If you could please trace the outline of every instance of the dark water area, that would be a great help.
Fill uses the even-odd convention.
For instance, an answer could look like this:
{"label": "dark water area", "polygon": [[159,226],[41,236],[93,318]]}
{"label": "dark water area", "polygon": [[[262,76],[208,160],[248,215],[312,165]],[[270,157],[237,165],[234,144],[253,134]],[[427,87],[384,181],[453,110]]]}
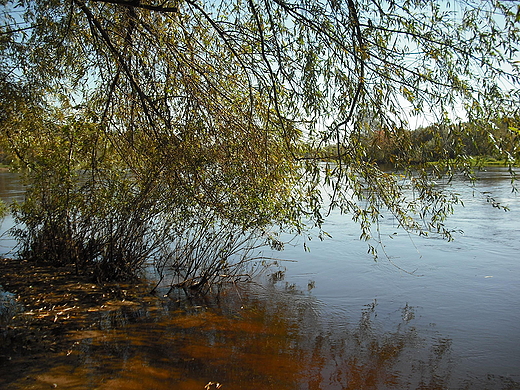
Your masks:
{"label": "dark water area", "polygon": [[[187,299],[181,292],[167,296],[127,297],[105,303],[97,310],[82,307],[81,320],[69,314],[75,311],[73,289],[56,291],[56,295],[66,295],[52,308],[18,315],[38,316],[52,324],[69,322],[74,325],[53,328],[56,334],[33,335],[34,339],[53,338],[49,348],[18,349],[12,356],[0,355],[0,389],[7,389],[263,389],[520,389],[520,196],[513,192],[506,169],[493,168],[480,174],[480,181],[473,187],[455,179],[452,189],[460,194],[466,207],[458,207],[445,225],[461,231],[452,243],[433,237],[411,236],[398,229],[391,217],[382,218],[380,257],[376,262],[367,252],[367,244],[359,241],[359,228],[342,215],[332,215],[324,229],[333,237],[323,241],[311,240],[309,253],[303,250],[303,238],[291,242],[283,252],[265,253],[284,259],[282,272],[244,286],[230,286],[219,298]],[[2,172],[0,176],[0,194],[4,199],[20,197],[24,190],[11,181],[11,174]],[[507,212],[491,206],[489,196],[510,208]],[[4,238],[2,249],[7,253],[12,242]],[[2,229],[6,229],[11,221],[5,220]],[[3,335],[13,331],[5,328]]]}

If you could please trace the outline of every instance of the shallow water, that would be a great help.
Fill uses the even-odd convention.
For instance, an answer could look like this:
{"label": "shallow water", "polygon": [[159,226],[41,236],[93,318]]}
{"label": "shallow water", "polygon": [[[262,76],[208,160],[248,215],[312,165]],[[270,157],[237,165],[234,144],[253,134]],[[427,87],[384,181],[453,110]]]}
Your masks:
{"label": "shallow water", "polygon": [[[58,387],[72,389],[194,389],[217,388],[217,383],[224,389],[423,389],[465,388],[470,389],[520,389],[520,197],[513,193],[505,170],[495,168],[482,174],[476,189],[456,181],[456,190],[464,197],[465,208],[457,207],[455,215],[447,221],[448,226],[465,231],[450,242],[434,238],[411,237],[396,228],[391,218],[384,218],[381,228],[386,254],[376,262],[367,252],[367,244],[358,241],[359,229],[340,215],[332,215],[325,228],[334,238],[323,241],[313,240],[310,244],[311,252],[304,252],[301,239],[275,255],[291,261],[282,263],[286,269],[283,278],[267,279],[262,283],[229,289],[217,300],[186,300],[183,295],[136,302],[91,313],[89,327],[62,335],[70,346],[65,353],[58,351],[33,356],[30,360],[3,359],[0,363],[11,370],[20,370],[20,379],[9,381],[6,388],[19,389]],[[0,190],[7,187],[9,196],[18,196],[22,193],[16,185],[10,186],[8,173],[0,173]],[[507,212],[492,207],[487,201],[486,191],[511,209]]]}

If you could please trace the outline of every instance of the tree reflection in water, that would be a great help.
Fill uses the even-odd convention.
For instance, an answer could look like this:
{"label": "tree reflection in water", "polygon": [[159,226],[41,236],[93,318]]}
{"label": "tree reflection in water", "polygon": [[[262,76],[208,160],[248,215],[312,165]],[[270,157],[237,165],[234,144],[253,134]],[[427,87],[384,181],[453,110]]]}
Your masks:
{"label": "tree reflection in water", "polygon": [[508,388],[500,378],[487,378],[485,384],[478,379],[454,377],[450,338],[424,336],[414,326],[415,309],[405,305],[401,311],[401,320],[392,331],[383,330],[377,318],[377,303],[372,301],[355,319],[322,314],[320,303],[310,295],[290,289],[282,290],[274,286],[231,289],[214,300],[188,300],[180,296],[137,303],[126,302],[113,309],[94,313],[91,325],[65,335],[69,348],[65,351],[47,352],[40,363],[36,360],[24,365],[23,378],[6,385],[10,389],[47,388],[51,386],[70,389],[202,389],[207,388],[240,389],[442,389],[454,386],[476,388]]}

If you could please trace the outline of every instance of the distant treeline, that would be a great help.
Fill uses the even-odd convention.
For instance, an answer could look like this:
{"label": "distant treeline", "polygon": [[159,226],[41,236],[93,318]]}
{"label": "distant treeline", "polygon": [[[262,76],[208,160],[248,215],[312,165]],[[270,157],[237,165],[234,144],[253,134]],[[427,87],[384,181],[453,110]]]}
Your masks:
{"label": "distant treeline", "polygon": [[[435,124],[413,130],[397,129],[390,130],[386,129],[371,128],[361,134],[357,134],[356,144],[362,148],[366,160],[381,164],[388,164],[392,165],[397,162],[411,164],[420,164],[449,159],[480,158],[487,160],[501,161],[505,164],[518,164],[520,160],[520,126],[517,120],[509,119],[495,120],[491,126],[484,126],[478,123],[465,123],[445,125]],[[322,157],[334,159],[338,154],[338,145],[329,145],[321,150]]]}

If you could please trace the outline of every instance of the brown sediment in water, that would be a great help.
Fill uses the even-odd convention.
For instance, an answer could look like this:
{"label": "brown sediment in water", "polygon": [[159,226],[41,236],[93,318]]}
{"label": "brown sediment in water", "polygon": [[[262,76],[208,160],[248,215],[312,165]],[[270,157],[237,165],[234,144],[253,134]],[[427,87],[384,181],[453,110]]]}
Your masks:
{"label": "brown sediment in water", "polygon": [[[21,261],[4,259],[0,261],[0,282],[5,290],[16,294],[23,308],[0,334],[3,340],[0,350],[0,388],[9,390],[58,388],[71,389],[204,389],[206,384],[219,383],[225,389],[296,389],[300,388],[319,389],[329,380],[322,377],[323,373],[332,370],[329,351],[333,349],[331,341],[322,336],[312,308],[306,304],[300,306],[294,301],[260,301],[229,295],[225,297],[226,304],[213,308],[194,302],[185,306],[172,306],[149,294],[145,285],[95,285],[85,276],[75,275],[73,267],[54,268]],[[358,379],[351,375],[350,385],[354,386],[385,376],[384,368],[374,375],[361,366]],[[300,330],[305,326],[311,329],[307,340],[302,339]],[[133,317],[140,310],[145,312],[142,321]],[[337,375],[346,375],[341,369]]]}
{"label": "brown sediment in water", "polygon": [[[223,390],[266,389],[426,389],[458,388],[459,378],[452,379],[454,366],[450,338],[425,337],[408,321],[414,316],[408,316],[393,330],[382,330],[376,319],[376,303],[366,305],[361,315],[328,325],[316,308],[314,298],[291,288],[287,290],[260,285],[261,295],[253,288],[231,289],[223,291],[221,299],[196,299],[173,295],[167,298],[150,295],[150,286],[143,284],[93,284],[87,276],[76,275],[73,267],[54,268],[21,261],[0,259],[0,283],[5,290],[16,294],[23,309],[0,330],[0,389],[6,390],[62,388],[71,390],[96,389],[154,389],[199,390],[216,388],[218,382]],[[500,389],[519,388],[518,383],[506,378],[487,377],[465,379],[463,388],[482,389]]]}
{"label": "brown sediment in water", "polygon": [[18,309],[14,317],[6,320],[0,327],[0,388],[4,388],[12,381],[19,380],[22,372],[28,378],[24,388],[31,388],[38,372],[43,372],[58,361],[70,354],[75,342],[70,335],[79,332],[88,332],[95,328],[92,314],[116,309],[122,307],[141,304],[146,298],[146,290],[144,285],[98,284],[92,283],[88,275],[77,275],[73,266],[56,267],[32,263],[24,260],[10,259],[0,259],[0,284],[5,291],[15,294],[18,305]]}
{"label": "brown sediment in water", "polygon": [[143,284],[94,284],[87,275],[77,275],[73,266],[56,267],[35,264],[22,260],[0,259],[0,284],[5,290],[15,294],[21,310],[0,329],[0,388],[8,390],[61,388],[68,389],[171,389],[204,389],[205,385],[213,383],[209,388],[216,388],[215,383],[225,382],[225,389],[240,389],[244,386],[268,389],[293,388],[297,373],[302,370],[302,363],[292,353],[296,335],[288,336],[291,327],[275,314],[266,323],[266,313],[252,305],[245,307],[227,295],[225,309],[185,299],[163,299],[149,294],[150,286]]}

